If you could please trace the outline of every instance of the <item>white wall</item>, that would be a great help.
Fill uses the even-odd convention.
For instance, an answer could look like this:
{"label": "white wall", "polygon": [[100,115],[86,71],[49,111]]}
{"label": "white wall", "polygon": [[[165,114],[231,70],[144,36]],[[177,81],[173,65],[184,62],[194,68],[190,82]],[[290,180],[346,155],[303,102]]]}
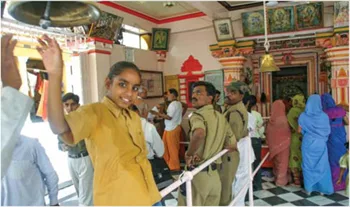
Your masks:
{"label": "white wall", "polygon": [[175,75],[180,73],[183,62],[187,60],[190,55],[191,55],[201,63],[203,67],[203,71],[209,70],[213,70],[222,68],[218,61],[212,56],[209,49],[209,45],[217,43],[213,27],[206,29],[189,32],[184,32],[170,35],[170,41],[169,50],[165,64],[164,75]]}

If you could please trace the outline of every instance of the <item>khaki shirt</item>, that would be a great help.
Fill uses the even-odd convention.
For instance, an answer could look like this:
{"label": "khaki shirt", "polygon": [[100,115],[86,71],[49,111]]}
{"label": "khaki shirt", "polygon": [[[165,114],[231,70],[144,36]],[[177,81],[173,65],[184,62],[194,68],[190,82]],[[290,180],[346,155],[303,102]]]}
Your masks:
{"label": "khaki shirt", "polygon": [[231,127],[237,139],[238,140],[248,135],[248,126],[247,128],[248,122],[248,114],[247,110],[242,102],[240,102],[236,104],[231,106],[228,106],[227,110],[224,113],[225,119],[226,117],[229,121],[229,124]]}
{"label": "khaki shirt", "polygon": [[[236,143],[236,139],[228,123],[223,115],[218,112],[214,110],[213,105],[207,105],[197,110],[191,114],[189,119],[190,125],[190,138],[192,138],[193,132],[197,129],[204,129],[206,133],[205,141],[203,145],[198,149],[196,153],[201,157],[201,161],[195,164],[200,164],[204,162],[212,157],[221,151],[222,151],[225,145],[231,145]],[[220,157],[216,162],[216,163],[220,164],[222,161]]]}
{"label": "khaki shirt", "polygon": [[108,98],[104,97],[101,103],[96,103],[82,106],[75,111],[66,115],[66,120],[70,128],[74,138],[74,145],[85,138],[86,145],[90,155],[94,168],[94,205],[101,206],[139,206],[143,205],[151,206],[157,202],[160,201],[161,197],[154,180],[150,163],[147,158],[147,152],[146,143],[142,129],[140,117],[135,113],[129,110],[121,109]]}

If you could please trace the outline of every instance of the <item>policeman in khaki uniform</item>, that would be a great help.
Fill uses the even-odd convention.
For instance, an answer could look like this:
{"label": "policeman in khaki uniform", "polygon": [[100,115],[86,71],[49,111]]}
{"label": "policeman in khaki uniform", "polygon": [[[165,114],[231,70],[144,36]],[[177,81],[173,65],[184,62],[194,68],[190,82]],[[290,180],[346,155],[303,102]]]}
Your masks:
{"label": "policeman in khaki uniform", "polygon": [[[225,117],[214,109],[212,104],[215,96],[215,88],[210,82],[198,81],[193,86],[192,101],[193,107],[198,109],[189,116],[190,128],[190,144],[185,156],[187,170],[192,170],[214,156],[225,148],[231,151],[236,150],[236,139]],[[218,206],[219,204],[221,192],[221,183],[218,169],[221,163],[221,158],[220,158],[193,177],[192,184],[192,194],[193,206]],[[185,183],[180,188],[179,192],[178,203],[179,206],[186,206],[186,200]]]}
{"label": "policeman in khaki uniform", "polygon": [[[248,130],[247,126],[248,122],[248,114],[247,110],[242,102],[243,97],[245,93],[249,91],[248,86],[244,83],[240,81],[235,82],[231,82],[226,88],[226,92],[225,103],[227,104],[227,108],[224,114],[225,118],[229,123],[234,134],[237,139],[237,142],[242,138],[248,135]],[[220,171],[220,176],[222,184],[222,190],[220,202],[220,206],[227,206],[232,200],[232,186],[238,166],[239,162],[239,151],[234,151],[228,153],[223,156],[222,167]]]}

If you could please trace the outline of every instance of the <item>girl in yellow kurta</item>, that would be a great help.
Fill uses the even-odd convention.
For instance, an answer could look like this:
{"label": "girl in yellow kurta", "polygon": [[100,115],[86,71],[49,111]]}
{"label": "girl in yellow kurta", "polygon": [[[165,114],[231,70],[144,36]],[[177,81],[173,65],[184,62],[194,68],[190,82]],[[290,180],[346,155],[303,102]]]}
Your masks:
{"label": "girl in yellow kurta", "polygon": [[136,100],[140,85],[141,79],[140,71],[134,63],[124,62],[119,62],[113,65],[105,81],[105,85],[107,89],[107,93],[101,102],[86,105],[71,113],[66,116],[63,113],[63,105],[61,99],[61,87],[63,64],[61,51],[56,41],[44,35],[43,38],[38,40],[41,46],[38,50],[42,57],[45,67],[49,74],[48,119],[53,132],[60,135],[66,144],[70,145],[75,144],[84,139],[85,141],[94,166],[94,205],[113,206],[138,206],[145,205],[150,206],[160,201],[161,197],[159,193],[152,174],[151,166],[147,158],[147,153],[145,139],[142,130],[140,117],[135,113],[127,109]]}

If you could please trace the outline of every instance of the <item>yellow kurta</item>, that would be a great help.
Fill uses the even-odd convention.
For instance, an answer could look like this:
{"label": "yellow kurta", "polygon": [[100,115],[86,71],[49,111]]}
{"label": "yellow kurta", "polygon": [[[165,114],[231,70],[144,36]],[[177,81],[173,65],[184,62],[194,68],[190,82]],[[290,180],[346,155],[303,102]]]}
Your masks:
{"label": "yellow kurta", "polygon": [[94,166],[94,205],[115,206],[125,206],[130,205],[135,206],[146,205],[150,206],[159,201],[161,198],[153,177],[151,166],[147,158],[147,153],[145,139],[142,130],[140,118],[137,114],[131,111],[119,108],[108,98],[105,96],[101,103],[96,103],[83,106],[67,115],[66,118],[74,137],[74,143],[77,143],[85,138],[86,144]]}

